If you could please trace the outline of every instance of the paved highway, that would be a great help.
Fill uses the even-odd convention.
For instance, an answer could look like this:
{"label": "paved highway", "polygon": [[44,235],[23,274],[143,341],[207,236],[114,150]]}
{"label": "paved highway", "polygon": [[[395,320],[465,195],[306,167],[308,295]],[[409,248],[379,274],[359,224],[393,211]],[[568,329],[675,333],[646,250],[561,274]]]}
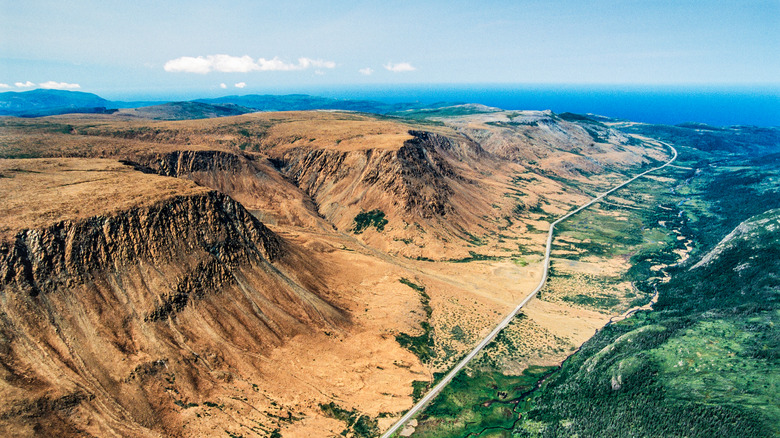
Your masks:
{"label": "paved highway", "polygon": [[617,190],[646,175],[671,165],[677,159],[677,150],[669,144],[661,143],[671,149],[673,155],[669,161],[659,167],[653,168],[641,173],[603,193],[553,222],[550,226],[547,238],[545,254],[543,275],[537,287],[510,312],[496,327],[490,334],[486,337],[445,376],[397,422],[383,434],[381,438],[388,438],[405,424],[409,420],[418,413],[434,398],[438,395],[441,391],[455,376],[459,372],[513,320],[520,311],[544,286],[548,277],[554,226],[596,203]]}

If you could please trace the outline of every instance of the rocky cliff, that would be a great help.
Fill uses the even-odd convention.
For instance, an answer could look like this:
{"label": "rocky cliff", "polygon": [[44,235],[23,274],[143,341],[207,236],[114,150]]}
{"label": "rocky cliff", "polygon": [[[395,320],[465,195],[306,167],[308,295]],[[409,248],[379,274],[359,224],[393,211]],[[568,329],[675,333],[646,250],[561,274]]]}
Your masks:
{"label": "rocky cliff", "polygon": [[164,153],[130,155],[124,162],[143,172],[192,180],[199,185],[217,190],[228,195],[239,202],[254,214],[275,225],[288,225],[326,229],[332,228],[318,216],[315,205],[308,195],[292,185],[280,175],[266,157],[251,153],[214,150],[181,150]]}
{"label": "rocky cliff", "polygon": [[178,436],[182,418],[172,407],[183,402],[200,404],[226,379],[260,380],[254,365],[272,347],[294,335],[326,327],[334,331],[347,322],[343,312],[331,302],[315,262],[303,260],[293,249],[234,200],[214,191],[196,195],[176,196],[149,206],[74,221],[64,220],[42,229],[25,229],[0,244],[0,394],[4,400],[1,414],[0,431],[7,436],[57,435]]}
{"label": "rocky cliff", "polygon": [[210,266],[212,271],[226,273],[240,264],[255,260],[273,261],[282,255],[282,240],[235,202],[218,192],[210,192],[206,195],[177,197],[148,208],[130,210],[114,216],[96,217],[77,222],[63,221],[42,230],[24,230],[18,233],[12,241],[0,243],[0,287],[7,288],[12,287],[33,296],[41,292],[52,293],[63,287],[87,281],[90,273],[121,269],[124,264],[142,261],[153,264],[168,263],[185,254],[189,256],[203,250],[207,257],[198,271]]}
{"label": "rocky cliff", "polygon": [[[349,151],[334,149],[290,148],[275,161],[280,170],[315,200],[320,207],[320,212],[336,223],[340,223],[342,214],[337,207],[360,204],[366,209],[371,208],[371,201],[381,203],[380,199],[390,199],[394,208],[414,216],[425,218],[445,215],[453,210],[447,199],[453,193],[448,180],[459,178],[441,154],[441,147],[449,145],[450,139],[431,133],[412,131],[414,139],[404,142],[399,149],[369,149]],[[352,189],[344,192],[346,186]]]}

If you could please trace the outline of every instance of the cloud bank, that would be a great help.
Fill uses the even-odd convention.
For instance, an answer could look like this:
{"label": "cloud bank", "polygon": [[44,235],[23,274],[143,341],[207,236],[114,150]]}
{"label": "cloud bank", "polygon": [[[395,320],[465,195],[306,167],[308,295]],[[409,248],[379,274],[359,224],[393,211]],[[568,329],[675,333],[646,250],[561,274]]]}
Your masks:
{"label": "cloud bank", "polygon": [[417,70],[410,63],[406,62],[402,62],[400,63],[389,63],[384,65],[384,68],[392,72],[398,73],[401,72],[408,72]]}
{"label": "cloud bank", "polygon": [[374,70],[372,68],[368,67],[360,69],[359,68],[358,72],[363,75],[369,76],[369,75],[373,74]]}
{"label": "cloud bank", "polygon": [[179,72],[205,74],[213,71],[228,73],[245,73],[253,71],[289,71],[304,70],[310,68],[324,68],[331,69],[336,67],[335,62],[303,57],[299,58],[297,63],[288,63],[276,57],[270,59],[260,58],[255,60],[247,55],[239,57],[222,54],[193,57],[186,56],[170,60],[164,64],[164,70],[168,72]]}
{"label": "cloud bank", "polygon": [[40,88],[47,89],[73,90],[81,88],[79,84],[62,82],[48,81],[38,85]]}
{"label": "cloud bank", "polygon": [[[38,84],[34,83],[30,81],[24,82],[15,82],[14,85],[18,88],[29,88],[36,87],[44,89],[48,89],[71,90],[80,89],[81,87],[79,84],[62,82],[50,81],[45,82]],[[0,84],[0,88],[8,88],[11,86],[7,84]]]}
{"label": "cloud bank", "polygon": [[244,82],[240,82],[233,85],[236,86],[234,87],[241,89],[246,87],[246,83]]}

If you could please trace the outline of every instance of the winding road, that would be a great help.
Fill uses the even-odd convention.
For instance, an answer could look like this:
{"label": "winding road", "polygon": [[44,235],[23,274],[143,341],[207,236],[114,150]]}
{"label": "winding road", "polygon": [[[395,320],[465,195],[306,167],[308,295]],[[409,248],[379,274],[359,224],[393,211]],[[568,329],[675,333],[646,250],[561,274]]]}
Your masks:
{"label": "winding road", "polygon": [[650,169],[639,174],[603,193],[551,223],[548,233],[545,252],[543,276],[535,289],[524,299],[496,326],[494,330],[475,346],[470,353],[466,356],[402,417],[382,435],[382,438],[389,438],[409,420],[419,412],[443,390],[459,372],[511,322],[525,305],[543,288],[548,277],[554,228],[559,223],[578,213],[603,199],[607,196],[649,173],[657,171],[671,165],[677,159],[677,150],[667,143],[659,142],[670,149],[672,153],[671,159],[661,166]]}

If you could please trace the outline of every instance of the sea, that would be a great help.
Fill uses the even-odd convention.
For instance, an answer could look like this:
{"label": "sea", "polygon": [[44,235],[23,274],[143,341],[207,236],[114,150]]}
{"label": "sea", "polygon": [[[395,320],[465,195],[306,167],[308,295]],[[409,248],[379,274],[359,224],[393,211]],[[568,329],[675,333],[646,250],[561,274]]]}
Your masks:
{"label": "sea", "polygon": [[364,99],[392,103],[409,102],[432,103],[438,102],[477,103],[509,110],[551,110],[557,113],[568,112],[583,114],[589,113],[640,122],[659,124],[703,123],[713,126],[749,125],[758,126],[780,126],[780,85],[734,86],[642,86],[608,85],[520,85],[470,84],[466,85],[396,85],[336,86],[320,88],[296,90],[308,94],[341,99]]}
{"label": "sea", "polygon": [[139,94],[102,96],[119,100],[131,100],[155,102],[221,97],[227,94],[268,94],[272,95],[299,94],[351,100],[372,100],[387,103],[476,103],[508,110],[551,110],[557,113],[569,112],[581,114],[593,114],[645,123],[672,125],[691,122],[719,126],[743,125],[780,127],[780,81],[776,84],[758,85],[680,85],[672,86],[536,84],[389,84],[293,86],[247,88],[238,93],[227,93],[223,90],[169,90],[152,94]]}

